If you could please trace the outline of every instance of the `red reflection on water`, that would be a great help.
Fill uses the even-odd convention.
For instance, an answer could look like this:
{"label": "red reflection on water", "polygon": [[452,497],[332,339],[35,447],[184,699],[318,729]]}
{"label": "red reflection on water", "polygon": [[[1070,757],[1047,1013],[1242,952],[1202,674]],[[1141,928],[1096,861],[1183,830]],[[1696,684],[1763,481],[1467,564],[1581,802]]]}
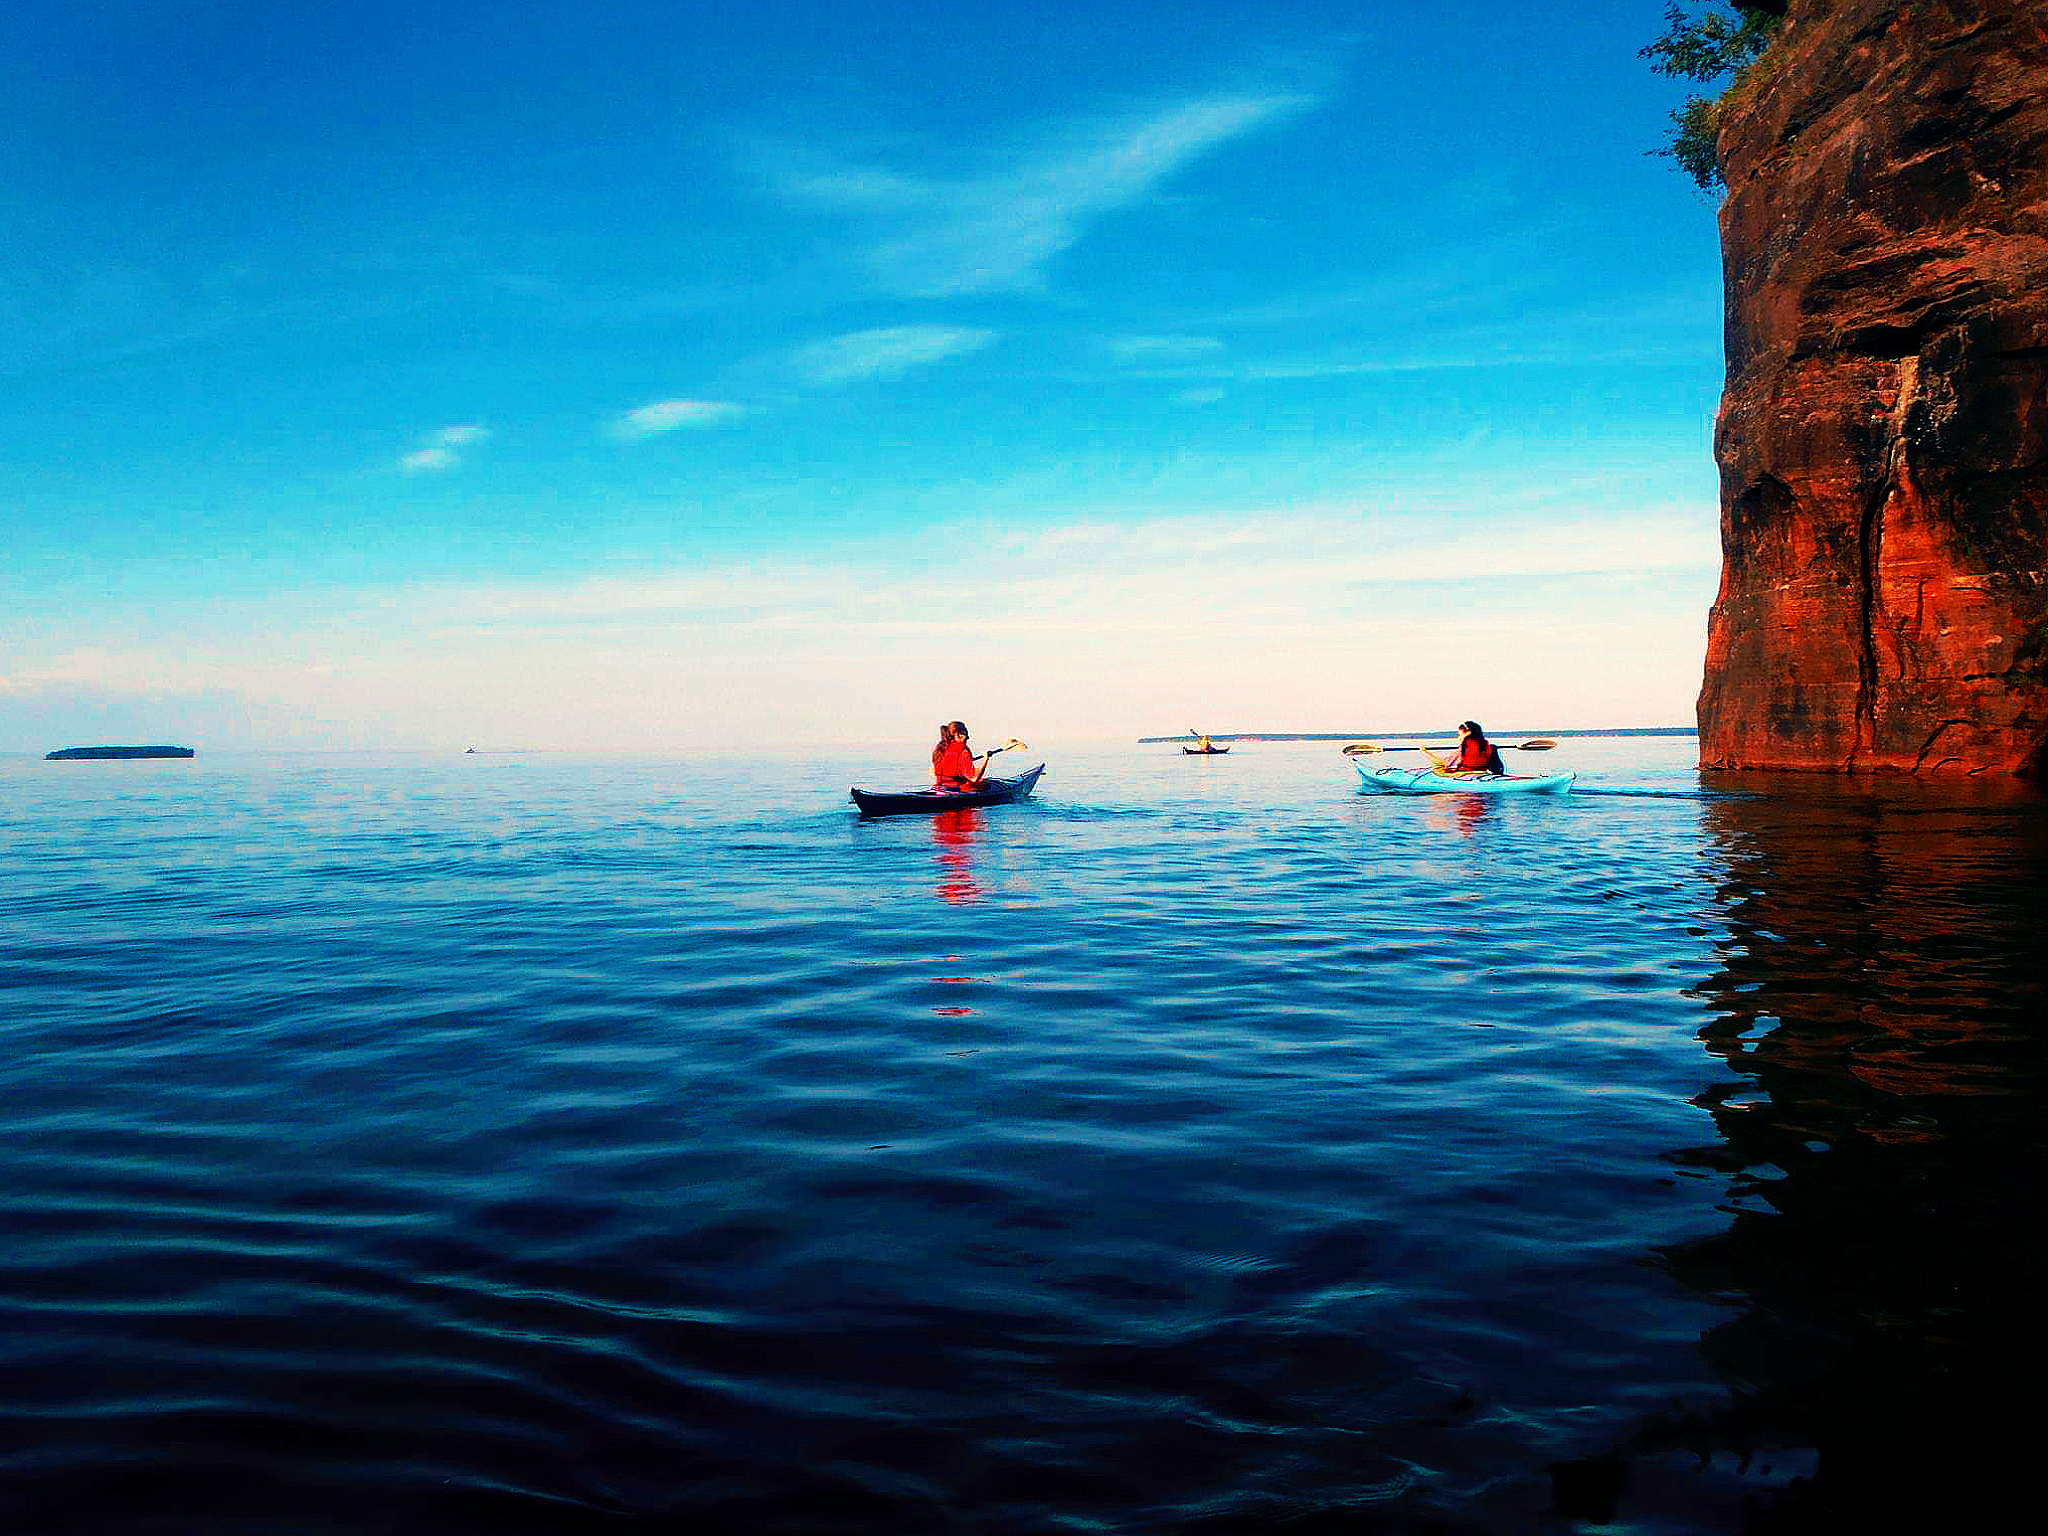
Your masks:
{"label": "red reflection on water", "polygon": [[1430,805],[1430,820],[1437,829],[1455,832],[1462,837],[1471,838],[1479,826],[1491,816],[1493,808],[1489,797],[1479,794],[1442,795]]}
{"label": "red reflection on water", "polygon": [[973,876],[971,852],[977,830],[977,819],[975,810],[963,809],[939,813],[931,819],[939,868],[938,895],[948,903],[963,904],[978,901],[983,892]]}

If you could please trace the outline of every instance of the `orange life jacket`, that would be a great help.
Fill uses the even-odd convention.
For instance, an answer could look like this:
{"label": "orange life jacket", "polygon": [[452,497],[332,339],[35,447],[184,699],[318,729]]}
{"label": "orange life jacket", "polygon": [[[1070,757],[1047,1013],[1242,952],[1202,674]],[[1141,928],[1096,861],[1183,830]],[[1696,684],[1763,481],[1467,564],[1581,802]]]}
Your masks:
{"label": "orange life jacket", "polygon": [[1479,737],[1468,736],[1461,741],[1455,771],[1476,771],[1505,775],[1505,767],[1497,749],[1489,742]]}
{"label": "orange life jacket", "polygon": [[973,782],[974,760],[968,745],[955,739],[937,749],[933,755],[934,777],[939,790],[968,790],[976,787]]}

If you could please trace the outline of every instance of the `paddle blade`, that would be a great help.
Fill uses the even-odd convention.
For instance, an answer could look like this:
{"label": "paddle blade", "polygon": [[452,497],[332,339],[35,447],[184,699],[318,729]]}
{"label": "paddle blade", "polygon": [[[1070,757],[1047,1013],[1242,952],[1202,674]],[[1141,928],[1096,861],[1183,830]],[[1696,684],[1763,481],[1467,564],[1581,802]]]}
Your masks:
{"label": "paddle blade", "polygon": [[1554,739],[1535,739],[1518,744],[1512,749],[1531,751],[1545,751],[1557,748],[1561,743]]}
{"label": "paddle blade", "polygon": [[999,750],[1028,750],[1029,744],[1013,737],[1006,740]]}
{"label": "paddle blade", "polygon": [[1366,743],[1354,743],[1344,746],[1341,750],[1342,754],[1349,756],[1372,755],[1378,754],[1386,750],[1378,745]]}

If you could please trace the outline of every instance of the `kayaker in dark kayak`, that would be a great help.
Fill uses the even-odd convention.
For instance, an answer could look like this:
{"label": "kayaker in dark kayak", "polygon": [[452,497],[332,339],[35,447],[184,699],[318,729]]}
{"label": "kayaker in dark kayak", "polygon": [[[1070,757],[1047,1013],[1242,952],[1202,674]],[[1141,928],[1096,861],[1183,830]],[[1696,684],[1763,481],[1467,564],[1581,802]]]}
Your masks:
{"label": "kayaker in dark kayak", "polygon": [[987,757],[975,758],[968,745],[969,733],[964,723],[956,720],[941,726],[939,741],[932,755],[934,788],[941,792],[970,792],[978,788],[987,767]]}
{"label": "kayaker in dark kayak", "polygon": [[1421,749],[1441,773],[1452,775],[1475,774],[1505,775],[1505,766],[1499,752],[1487,738],[1478,722],[1469,720],[1458,725],[1459,740],[1455,761],[1447,761],[1425,747]]}

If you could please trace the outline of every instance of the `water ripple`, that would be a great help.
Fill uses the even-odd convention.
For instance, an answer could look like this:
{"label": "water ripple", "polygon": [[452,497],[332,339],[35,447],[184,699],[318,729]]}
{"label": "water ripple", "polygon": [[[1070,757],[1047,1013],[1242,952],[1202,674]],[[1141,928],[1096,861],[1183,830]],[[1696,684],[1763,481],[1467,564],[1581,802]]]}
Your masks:
{"label": "water ripple", "polygon": [[846,781],[886,779],[888,764],[797,763],[787,820],[743,803],[740,766],[550,760],[198,759],[171,773],[0,764],[0,1087],[0,1248],[1,1513],[22,1532],[917,1531],[1490,1531],[1546,1528],[1618,1467],[1622,1517],[1644,1531],[1732,1531],[1766,1507],[1796,1529],[1857,1512],[1878,1460],[1810,1479],[1820,1445],[1875,1445],[1905,1465],[1904,1430],[1980,1466],[1998,1430],[1966,1397],[2025,1335],[2045,1266],[2007,1219],[2042,1166],[2039,935],[2048,904],[2040,806],[2012,798],[1701,784],[1672,747],[1573,742],[1589,793],[1532,804],[1366,798],[1334,752],[1248,746],[1195,779],[1176,758],[1069,752],[1032,803],[981,816],[861,823],[842,805]]}

